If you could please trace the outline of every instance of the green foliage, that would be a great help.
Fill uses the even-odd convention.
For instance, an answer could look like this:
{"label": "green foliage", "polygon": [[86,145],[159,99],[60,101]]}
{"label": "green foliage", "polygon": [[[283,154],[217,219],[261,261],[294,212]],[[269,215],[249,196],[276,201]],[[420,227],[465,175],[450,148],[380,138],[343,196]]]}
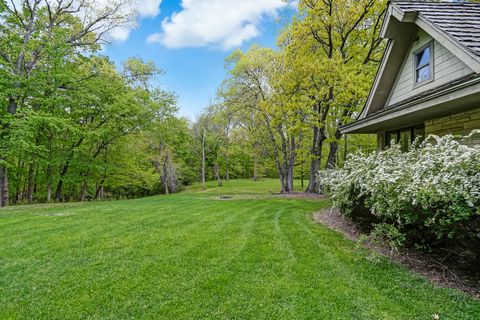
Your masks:
{"label": "green foliage", "polygon": [[384,223],[381,228],[389,238],[397,238],[395,245],[401,244],[397,236],[404,235],[406,244],[431,245],[447,242],[451,239],[466,243],[477,251],[480,240],[479,236],[480,178],[480,149],[463,145],[449,136],[440,138],[432,136],[419,147],[414,147],[406,153],[401,153],[400,146],[395,145],[388,150],[367,156],[354,156],[348,161],[343,169],[323,172],[319,175],[320,184],[331,196],[333,203],[346,214],[355,217],[365,214],[365,207],[373,218],[373,224]]}
{"label": "green foliage", "polygon": [[145,132],[154,132],[168,118],[172,118],[177,111],[176,96],[153,86],[153,82],[161,72],[152,62],[144,62],[139,59],[128,59],[119,71],[109,59],[96,53],[102,34],[94,34],[91,30],[101,32],[97,25],[107,21],[113,25],[127,18],[119,16],[113,8],[122,9],[114,4],[100,13],[95,11],[89,2],[83,2],[81,10],[90,10],[89,15],[83,21],[71,14],[79,4],[73,1],[52,3],[49,7],[45,5],[20,6],[15,10],[0,11],[0,100],[1,163],[9,169],[9,192],[11,203],[42,201],[64,201],[148,195],[158,191],[157,182],[153,165],[147,161],[149,154],[142,144],[137,145],[130,138]]}

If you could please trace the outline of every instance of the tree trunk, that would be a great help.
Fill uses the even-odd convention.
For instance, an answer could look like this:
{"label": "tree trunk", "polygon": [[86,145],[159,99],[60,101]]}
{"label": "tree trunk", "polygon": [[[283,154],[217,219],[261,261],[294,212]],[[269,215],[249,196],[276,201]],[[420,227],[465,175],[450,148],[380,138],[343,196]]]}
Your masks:
{"label": "tree trunk", "polygon": [[213,168],[214,172],[215,175],[218,182],[218,187],[223,186],[223,184],[219,174],[219,171],[218,164],[214,164]]}
{"label": "tree trunk", "polygon": [[337,163],[338,147],[339,147],[338,142],[341,138],[342,134],[338,128],[335,133],[335,138],[336,139],[331,142],[330,143],[330,148],[327,162],[326,167],[328,169],[332,169],[336,167]]}
{"label": "tree trunk", "polygon": [[94,200],[103,200],[103,186],[105,178],[104,176],[99,184],[97,185]]}
{"label": "tree trunk", "polygon": [[86,198],[87,192],[88,187],[86,179],[84,179],[81,183],[80,202],[85,202]]}
{"label": "tree trunk", "polygon": [[303,191],[304,185],[304,165],[305,161],[302,161],[301,164],[300,171],[301,187]]}
{"label": "tree trunk", "polygon": [[[2,165],[0,165],[0,207],[5,207],[9,205],[9,191],[8,174],[8,170],[6,166]],[[10,115],[15,115],[17,111],[18,107],[17,101],[12,97],[10,97],[8,102],[7,111]],[[8,125],[3,129],[7,129]],[[3,157],[1,160],[5,160]]]}
{"label": "tree trunk", "polygon": [[63,167],[61,173],[60,171],[60,175],[55,194],[55,200],[56,202],[60,202],[64,183],[63,180],[67,173],[68,173],[70,162],[72,159],[74,155],[74,149],[78,147],[83,143],[84,137],[81,137],[78,141],[78,142],[73,145],[69,155],[64,166]]}
{"label": "tree trunk", "polygon": [[51,202],[52,190],[52,171],[51,166],[48,166],[46,173],[47,177],[47,202]]}
{"label": "tree trunk", "polygon": [[253,175],[252,179],[253,181],[257,181],[258,180],[257,171],[257,159],[258,158],[254,157]]}
{"label": "tree trunk", "polygon": [[164,188],[164,193],[165,195],[169,195],[170,192],[169,191],[168,183],[167,172],[164,167],[163,173],[162,176],[162,177]]}
{"label": "tree trunk", "polygon": [[285,182],[285,177],[282,171],[280,169],[278,172],[278,176],[280,181],[281,187],[281,193],[285,193],[287,189]]}
{"label": "tree trunk", "polygon": [[61,201],[61,197],[63,186],[63,181],[61,178],[58,182],[55,194],[55,202],[59,202]]}
{"label": "tree trunk", "polygon": [[48,203],[51,202],[52,190],[52,185],[51,181],[49,181],[47,187],[47,201]]}
{"label": "tree trunk", "polygon": [[55,194],[55,202],[60,202],[63,188],[63,183],[64,185],[63,179],[66,174],[67,174],[69,166],[69,164],[66,164],[62,169],[59,180],[57,184],[57,186]]}
{"label": "tree trunk", "polygon": [[8,195],[8,171],[6,167],[4,166],[0,166],[0,207],[4,207],[8,206],[8,200],[9,202]]}
{"label": "tree trunk", "polygon": [[287,184],[288,192],[293,192],[294,190],[294,171],[296,156],[296,151],[297,149],[295,136],[290,139],[290,143],[289,158],[285,160],[288,161],[287,166]]}
{"label": "tree trunk", "polygon": [[313,127],[313,139],[311,151],[313,157],[311,161],[309,175],[309,183],[306,191],[312,193],[317,192],[317,183],[316,178],[321,166],[321,162],[323,143],[326,138],[324,132],[324,130],[318,127]]}
{"label": "tree trunk", "polygon": [[229,181],[229,158],[227,155],[225,158],[226,165],[225,180],[228,181]]}
{"label": "tree trunk", "polygon": [[34,165],[35,164],[31,163],[29,165],[28,175],[27,190],[27,202],[28,204],[32,204],[33,203],[34,175]]}

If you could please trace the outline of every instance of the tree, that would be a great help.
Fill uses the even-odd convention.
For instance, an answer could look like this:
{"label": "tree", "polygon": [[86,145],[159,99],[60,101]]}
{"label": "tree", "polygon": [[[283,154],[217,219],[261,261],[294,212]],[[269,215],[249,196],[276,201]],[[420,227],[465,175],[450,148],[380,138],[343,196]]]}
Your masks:
{"label": "tree", "polygon": [[312,130],[310,181],[307,191],[312,192],[316,190],[316,175],[321,166],[323,144],[328,138],[330,143],[327,167],[334,167],[337,161],[338,141],[341,137],[339,127],[356,114],[366,98],[382,49],[378,34],[386,5],[384,1],[367,0],[355,1],[336,1],[302,0],[298,6],[299,10],[298,17],[287,29],[279,40],[285,48],[287,63],[294,72],[296,78],[300,77],[301,90],[305,103],[311,106],[307,121],[311,124]]}
{"label": "tree", "polygon": [[[19,3],[13,0],[9,3],[3,0],[0,4],[0,58],[0,70],[5,81],[2,82],[7,115],[11,116],[1,125],[2,137],[8,139],[10,127],[21,107],[36,109],[36,105],[30,104],[32,96],[43,93],[41,83],[48,82],[49,77],[59,64],[66,63],[78,57],[95,51],[104,40],[109,31],[128,22],[131,16],[123,9],[129,2],[114,0],[104,6],[100,6],[94,1],[88,0],[66,1],[30,0],[23,0]],[[8,172],[9,160],[2,157],[0,161],[0,205],[5,206],[9,203]],[[63,83],[57,90],[68,84]]]}
{"label": "tree", "polygon": [[305,116],[301,106],[295,98],[297,94],[297,85],[284,82],[284,74],[290,71],[285,64],[283,52],[254,46],[245,53],[240,51],[234,52],[227,60],[232,65],[229,78],[224,84],[225,88],[222,94],[227,101],[235,101],[234,105],[238,105],[249,110],[243,117],[244,121],[251,121],[253,127],[260,126],[265,129],[268,137],[267,141],[272,160],[274,161],[281,186],[281,192],[293,192],[294,170],[298,148],[297,142],[299,135],[303,130]]}

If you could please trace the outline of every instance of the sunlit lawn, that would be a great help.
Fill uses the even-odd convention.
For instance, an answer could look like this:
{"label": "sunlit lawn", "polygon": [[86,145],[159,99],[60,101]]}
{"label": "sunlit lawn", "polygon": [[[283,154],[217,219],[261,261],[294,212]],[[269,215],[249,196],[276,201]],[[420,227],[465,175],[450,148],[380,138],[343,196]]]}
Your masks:
{"label": "sunlit lawn", "polygon": [[[432,314],[439,314],[441,319],[480,319],[480,303],[457,291],[439,288],[399,266],[366,252],[339,234],[313,222],[312,213],[329,204],[324,200],[282,199],[268,194],[278,190],[277,180],[250,181],[229,181],[220,189],[211,183],[206,193],[196,186],[181,194],[126,201],[61,205],[43,205],[0,210],[0,319],[129,319],[134,318],[167,319],[432,319]],[[232,199],[220,200],[219,195],[231,195]]]}

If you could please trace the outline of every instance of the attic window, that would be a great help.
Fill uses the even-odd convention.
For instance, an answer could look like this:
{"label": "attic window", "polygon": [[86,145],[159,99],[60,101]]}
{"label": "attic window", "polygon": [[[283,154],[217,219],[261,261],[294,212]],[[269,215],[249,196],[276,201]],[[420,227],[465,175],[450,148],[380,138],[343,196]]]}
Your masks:
{"label": "attic window", "polygon": [[433,80],[432,68],[433,64],[433,54],[432,45],[430,42],[429,44],[421,48],[414,53],[415,69],[415,84],[419,84]]}

